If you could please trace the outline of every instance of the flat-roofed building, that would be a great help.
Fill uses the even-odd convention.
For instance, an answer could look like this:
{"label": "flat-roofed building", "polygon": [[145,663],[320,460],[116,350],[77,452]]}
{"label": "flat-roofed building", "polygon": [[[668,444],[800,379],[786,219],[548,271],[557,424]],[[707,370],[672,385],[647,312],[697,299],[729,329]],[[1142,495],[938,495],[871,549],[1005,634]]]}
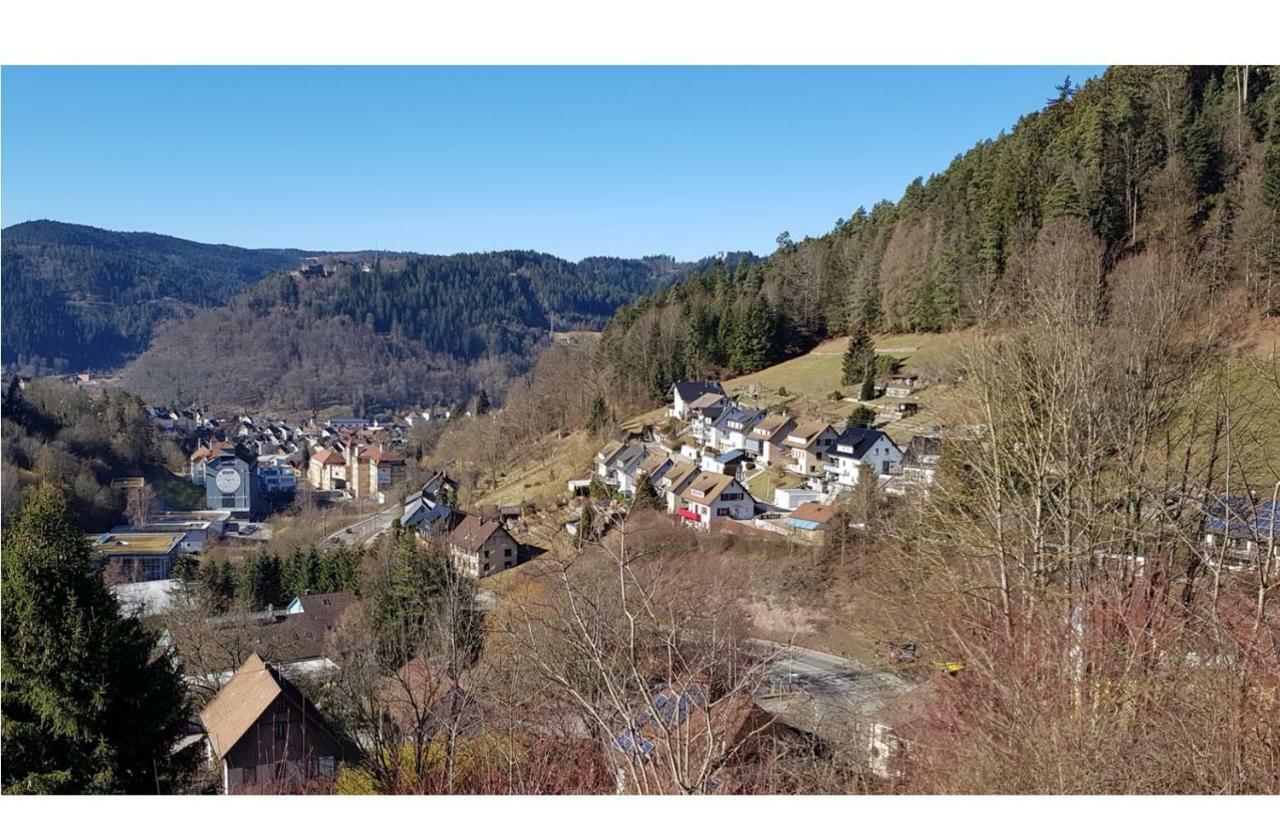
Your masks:
{"label": "flat-roofed building", "polygon": [[113,532],[86,536],[94,550],[105,575],[113,581],[124,582],[157,581],[170,578],[183,536],[179,533]]}

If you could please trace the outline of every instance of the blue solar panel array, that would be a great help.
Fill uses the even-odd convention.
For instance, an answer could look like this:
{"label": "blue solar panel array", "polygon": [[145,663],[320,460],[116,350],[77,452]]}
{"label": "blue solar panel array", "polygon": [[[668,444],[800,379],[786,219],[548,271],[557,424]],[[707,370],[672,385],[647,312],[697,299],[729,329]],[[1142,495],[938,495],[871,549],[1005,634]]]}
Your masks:
{"label": "blue solar panel array", "polygon": [[[700,686],[692,685],[676,695],[665,687],[659,687],[658,693],[653,700],[653,706],[665,727],[675,727],[687,720],[692,709],[704,704],[707,697]],[[630,755],[646,756],[654,749],[654,743],[628,729],[616,735],[614,741],[617,748]],[[655,719],[651,713],[647,711],[637,717],[633,724],[633,730],[638,731],[653,723]]]}
{"label": "blue solar panel array", "polygon": [[1252,503],[1248,498],[1233,498],[1211,508],[1207,526],[1212,533],[1225,534],[1234,537],[1264,539],[1268,538],[1274,524],[1276,533],[1280,537],[1280,519],[1275,518],[1279,509],[1270,501]]}

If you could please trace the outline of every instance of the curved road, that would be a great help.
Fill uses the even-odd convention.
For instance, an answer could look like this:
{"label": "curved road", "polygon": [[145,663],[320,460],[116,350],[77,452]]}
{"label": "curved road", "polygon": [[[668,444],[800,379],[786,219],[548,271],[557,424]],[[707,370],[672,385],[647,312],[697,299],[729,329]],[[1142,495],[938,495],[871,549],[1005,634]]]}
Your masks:
{"label": "curved road", "polygon": [[362,543],[389,529],[391,525],[400,515],[399,503],[389,508],[328,535],[322,540],[326,544],[335,544],[349,546]]}

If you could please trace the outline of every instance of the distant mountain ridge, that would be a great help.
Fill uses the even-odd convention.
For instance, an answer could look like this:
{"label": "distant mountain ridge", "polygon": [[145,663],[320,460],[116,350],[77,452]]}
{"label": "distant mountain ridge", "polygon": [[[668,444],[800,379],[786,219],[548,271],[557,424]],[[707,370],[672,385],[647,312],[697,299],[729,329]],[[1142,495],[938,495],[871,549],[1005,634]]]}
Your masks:
{"label": "distant mountain ridge", "polygon": [[155,233],[110,231],[82,225],[42,220],[11,225],[0,234],[3,251],[3,361],[6,366],[51,371],[112,368],[145,349],[157,324],[224,303],[236,293],[270,273],[294,265],[313,252],[294,249],[252,249],[200,243]]}
{"label": "distant mountain ridge", "polygon": [[[463,399],[478,385],[461,370],[486,358],[490,362],[480,378],[496,384],[523,366],[547,330],[602,329],[620,306],[682,278],[699,265],[657,256],[638,259],[591,257],[574,262],[529,250],[440,256],[364,251],[338,253],[295,249],[253,249],[201,243],[155,233],[114,231],[41,219],[3,229],[3,361],[6,369],[46,372],[130,368],[128,380],[147,396],[220,400],[233,394],[193,383],[201,372],[217,381],[219,369],[254,369],[269,379],[296,379],[306,367],[309,383],[283,398],[247,381],[243,404],[294,407],[367,401],[372,407],[402,398],[417,400],[413,389],[423,387],[434,398]],[[349,382],[353,366],[397,383],[369,380],[356,387],[340,387],[334,377],[341,369]],[[312,256],[331,263],[328,276],[302,278],[295,269]],[[233,323],[238,340],[209,342],[208,333],[225,334]],[[210,358],[194,358],[196,346],[211,352]],[[310,328],[321,328],[322,341],[304,333]],[[380,359],[377,367],[366,369],[363,357]]]}
{"label": "distant mountain ridge", "polygon": [[223,306],[209,308],[188,319],[163,324],[148,349],[124,369],[124,387],[152,401],[303,411],[345,404],[360,414],[414,404],[462,403],[481,388],[498,397],[512,378],[529,369],[551,330],[601,329],[620,306],[685,276],[693,266],[664,256],[629,259],[594,257],[576,263],[526,250],[441,256],[378,253],[332,254],[306,270],[279,271],[244,289]]}

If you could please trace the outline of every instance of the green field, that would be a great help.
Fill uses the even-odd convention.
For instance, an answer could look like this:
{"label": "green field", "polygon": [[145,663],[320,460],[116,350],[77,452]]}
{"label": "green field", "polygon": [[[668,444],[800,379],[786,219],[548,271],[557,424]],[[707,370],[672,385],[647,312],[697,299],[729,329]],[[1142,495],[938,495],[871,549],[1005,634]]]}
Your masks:
{"label": "green field", "polygon": [[[819,418],[840,426],[858,406],[857,387],[841,385],[842,361],[848,338],[841,337],[826,341],[806,354],[758,372],[725,381],[726,392],[742,399],[744,403],[770,408],[782,408],[798,418]],[[954,368],[958,362],[960,349],[969,338],[967,332],[940,334],[881,335],[876,338],[876,353],[903,359],[903,372],[915,372],[930,377]],[[920,412],[914,416],[893,421],[882,427],[902,445],[912,435],[942,424],[939,416],[954,402],[955,385],[934,383],[909,398],[920,406]],[[891,406],[901,400],[882,398],[865,404],[875,409]],[[828,397],[838,391],[843,398],[837,402]]]}

